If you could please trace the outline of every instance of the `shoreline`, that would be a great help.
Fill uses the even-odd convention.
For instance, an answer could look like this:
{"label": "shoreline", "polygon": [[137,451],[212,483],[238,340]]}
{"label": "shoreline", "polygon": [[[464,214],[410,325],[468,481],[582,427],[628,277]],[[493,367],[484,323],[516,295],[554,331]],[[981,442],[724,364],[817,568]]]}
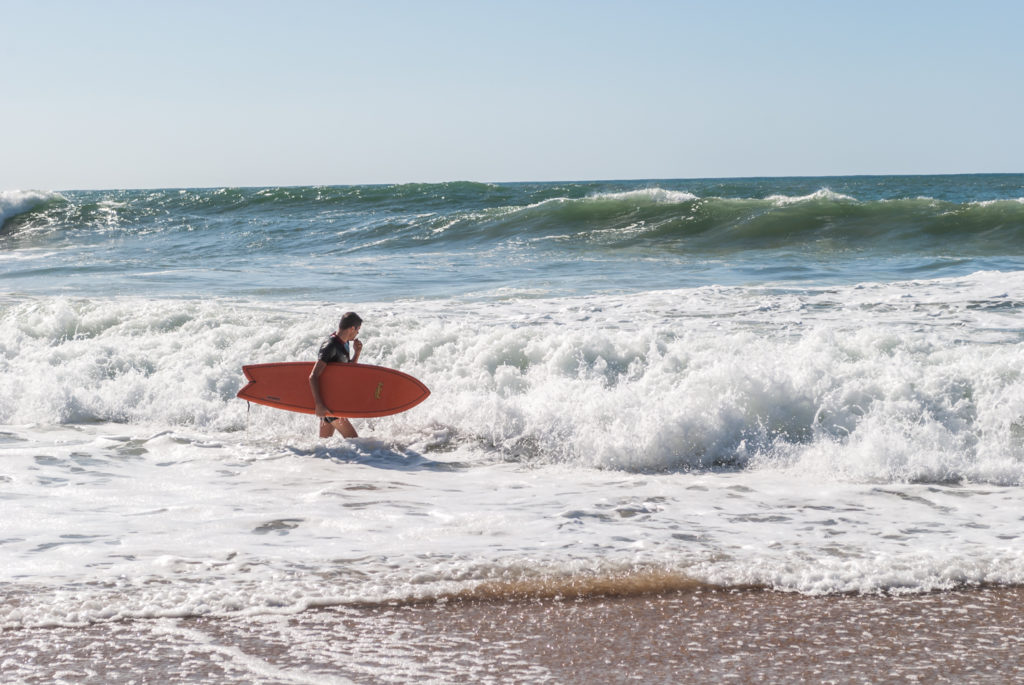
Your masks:
{"label": "shoreline", "polygon": [[699,590],[669,594],[573,599],[466,600],[420,604],[330,607],[299,614],[120,621],[77,628],[29,628],[0,630],[0,672],[18,682],[215,681],[221,683],[535,682],[580,683],[765,681],[770,682],[1007,682],[1024,674],[1024,587],[991,587],[909,595],[845,595],[809,596],[766,590]]}

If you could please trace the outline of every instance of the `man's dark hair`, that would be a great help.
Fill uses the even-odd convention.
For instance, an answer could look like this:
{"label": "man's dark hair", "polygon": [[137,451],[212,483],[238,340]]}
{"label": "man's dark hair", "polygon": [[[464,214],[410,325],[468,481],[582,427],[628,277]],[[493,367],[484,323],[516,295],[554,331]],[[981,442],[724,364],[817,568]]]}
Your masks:
{"label": "man's dark hair", "polygon": [[355,326],[361,326],[362,320],[360,316],[354,312],[347,312],[342,317],[339,324],[339,330],[343,330]]}

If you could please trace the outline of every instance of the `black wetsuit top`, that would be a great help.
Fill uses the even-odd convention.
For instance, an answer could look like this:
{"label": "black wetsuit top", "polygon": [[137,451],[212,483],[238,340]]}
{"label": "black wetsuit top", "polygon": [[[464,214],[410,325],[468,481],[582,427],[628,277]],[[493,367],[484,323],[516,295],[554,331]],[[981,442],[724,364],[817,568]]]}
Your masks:
{"label": "black wetsuit top", "polygon": [[351,361],[348,344],[340,340],[335,334],[332,334],[321,346],[318,355],[318,360],[326,363],[337,362],[347,362]]}

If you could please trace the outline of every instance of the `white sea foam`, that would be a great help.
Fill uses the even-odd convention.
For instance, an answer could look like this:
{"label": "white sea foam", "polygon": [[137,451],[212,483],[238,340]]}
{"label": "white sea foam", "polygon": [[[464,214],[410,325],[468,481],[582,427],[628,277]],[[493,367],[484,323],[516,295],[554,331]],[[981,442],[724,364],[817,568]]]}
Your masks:
{"label": "white sea foam", "polygon": [[511,207],[493,211],[500,213],[513,213],[521,211],[528,211],[540,208],[562,205],[576,206],[596,203],[630,201],[646,204],[681,204],[699,200],[699,197],[689,192],[670,190],[657,187],[618,192],[604,192],[594,193],[582,198],[559,197],[546,199],[524,207]]}
{"label": "white sea foam", "polygon": [[1002,204],[1024,204],[1024,197],[1013,199],[1008,199],[992,200],[978,201],[969,203],[969,206],[987,207],[998,206]]}
{"label": "white sea foam", "polygon": [[0,525],[0,625],[58,625],[129,617],[285,613],[340,603],[441,597],[487,585],[553,584],[590,575],[618,577],[648,569],[679,578],[725,585],[756,584],[807,593],[935,589],[968,583],[1024,583],[1024,555],[1016,544],[1024,495],[1024,392],[1020,273],[980,273],[966,278],[808,290],[721,287],[557,299],[525,298],[390,303],[363,307],[365,360],[406,370],[425,381],[434,394],[412,412],[357,423],[364,439],[321,443],[311,419],[234,400],[242,363],[309,358],[338,313],[304,303],[290,306],[216,300],[14,298],[0,304]]}
{"label": "white sea foam", "polygon": [[697,195],[684,191],[669,190],[657,187],[627,191],[596,193],[586,199],[591,200],[611,200],[615,201],[628,200],[637,200],[665,204],[679,204],[691,202],[700,199]]}
{"label": "white sea foam", "polygon": [[[1022,363],[1019,336],[1019,301],[1009,296],[1016,274],[979,274],[968,279],[854,287],[829,292],[791,294],[764,289],[710,288],[635,295],[439,304],[435,316],[423,316],[419,305],[382,305],[368,315],[374,322],[370,359],[420,375],[442,399],[414,413],[375,421],[375,429],[394,435],[430,424],[446,427],[454,437],[504,458],[644,471],[703,468],[719,464],[787,465],[831,458],[835,473],[887,480],[973,479],[1003,483],[1024,482],[1014,425],[1024,414],[1024,388],[1016,374]],[[248,362],[311,358],[319,337],[331,324],[310,313],[217,302],[93,301],[47,298],[0,308],[5,372],[0,379],[0,422],[69,424],[108,421],[234,431],[246,425],[245,407],[232,399],[241,381],[238,369]],[[285,436],[296,418],[273,411],[266,418]]]}
{"label": "white sea foam", "polygon": [[856,198],[850,196],[845,194],[835,192],[827,188],[822,188],[810,194],[802,196],[772,195],[765,198],[779,207],[815,201],[842,202],[857,202]]}

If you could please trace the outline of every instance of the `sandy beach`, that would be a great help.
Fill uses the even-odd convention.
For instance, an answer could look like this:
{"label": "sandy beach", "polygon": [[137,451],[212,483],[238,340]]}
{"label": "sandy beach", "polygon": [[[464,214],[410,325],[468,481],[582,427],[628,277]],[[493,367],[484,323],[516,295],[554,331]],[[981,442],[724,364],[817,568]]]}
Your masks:
{"label": "sandy beach", "polygon": [[1018,587],[955,591],[908,596],[808,596],[767,591],[699,591],[657,596],[500,602],[466,601],[420,605],[330,608],[289,616],[147,620],[96,624],[87,627],[7,630],[0,634],[1,668],[4,682],[128,683],[133,682],[308,683],[356,682],[363,683],[443,682],[492,683],[669,683],[770,682],[774,683],[937,682],[1005,683],[1024,677],[1024,618],[1021,613],[1024,589]]}

